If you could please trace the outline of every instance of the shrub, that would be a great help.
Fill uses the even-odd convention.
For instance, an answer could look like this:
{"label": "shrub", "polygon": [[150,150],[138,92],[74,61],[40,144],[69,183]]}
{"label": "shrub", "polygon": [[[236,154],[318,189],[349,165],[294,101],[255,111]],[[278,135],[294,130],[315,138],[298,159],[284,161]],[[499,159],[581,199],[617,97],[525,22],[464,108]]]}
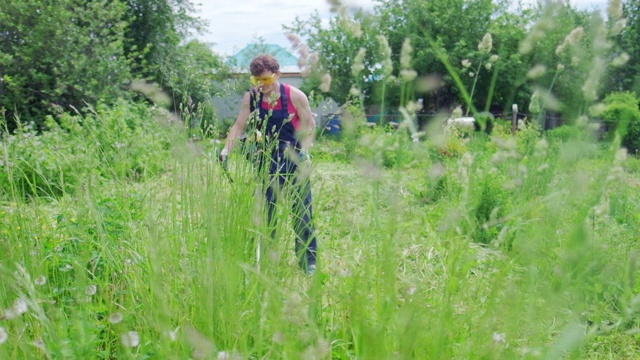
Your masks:
{"label": "shrub", "polygon": [[493,130],[495,119],[493,115],[489,112],[481,112],[475,115],[476,125],[476,131],[483,131],[487,134],[491,134]]}
{"label": "shrub", "polygon": [[628,92],[615,92],[606,96],[604,100],[605,105],[605,109],[602,115],[605,134],[605,138],[609,140],[613,139],[615,133],[618,132],[622,139],[622,146],[626,147],[630,153],[636,153],[640,147],[640,110],[638,106],[638,99],[634,93]]}
{"label": "shrub", "polygon": [[581,136],[582,132],[580,129],[575,126],[569,125],[562,125],[562,126],[546,131],[546,138],[551,142],[565,142],[569,140],[577,139]]}

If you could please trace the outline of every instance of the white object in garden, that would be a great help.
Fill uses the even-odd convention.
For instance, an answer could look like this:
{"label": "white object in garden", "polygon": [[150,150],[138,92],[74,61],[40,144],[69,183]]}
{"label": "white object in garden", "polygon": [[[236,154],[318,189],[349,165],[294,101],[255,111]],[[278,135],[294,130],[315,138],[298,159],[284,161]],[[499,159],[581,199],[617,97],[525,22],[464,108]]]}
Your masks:
{"label": "white object in garden", "polygon": [[455,118],[451,118],[447,120],[447,126],[454,127],[464,131],[474,131],[475,129],[475,118],[471,117],[459,117]]}

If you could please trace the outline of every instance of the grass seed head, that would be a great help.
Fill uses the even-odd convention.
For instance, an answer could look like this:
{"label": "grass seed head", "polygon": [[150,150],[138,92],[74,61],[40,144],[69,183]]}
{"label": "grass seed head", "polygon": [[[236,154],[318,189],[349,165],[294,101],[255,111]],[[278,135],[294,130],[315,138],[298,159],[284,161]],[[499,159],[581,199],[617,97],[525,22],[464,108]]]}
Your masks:
{"label": "grass seed head", "polygon": [[404,69],[410,69],[411,65],[413,50],[410,39],[406,38],[402,44],[400,60],[401,67]]}
{"label": "grass seed head", "polygon": [[322,81],[319,87],[322,92],[329,92],[331,88],[332,77],[331,76],[329,73],[323,74]]}
{"label": "grass seed head", "polygon": [[113,324],[117,324],[123,321],[123,317],[122,313],[118,312],[115,312],[109,316],[109,322]]}
{"label": "grass seed head", "polygon": [[623,13],[623,5],[621,0],[609,0],[608,13],[609,18],[612,19],[618,19],[622,17]]}
{"label": "grass seed head", "polygon": [[0,326],[0,345],[4,344],[8,339],[8,334],[4,327]]}
{"label": "grass seed head", "polygon": [[134,331],[127,331],[129,332],[122,333],[121,336],[121,342],[123,346],[128,347],[138,347],[140,344],[140,337],[138,332]]}
{"label": "grass seed head", "polygon": [[482,53],[487,54],[492,51],[492,37],[490,33],[486,33],[481,41],[478,46],[478,50]]}
{"label": "grass seed head", "polygon": [[543,76],[546,72],[546,66],[545,66],[541,64],[537,64],[528,71],[527,76],[530,79],[537,79]]}

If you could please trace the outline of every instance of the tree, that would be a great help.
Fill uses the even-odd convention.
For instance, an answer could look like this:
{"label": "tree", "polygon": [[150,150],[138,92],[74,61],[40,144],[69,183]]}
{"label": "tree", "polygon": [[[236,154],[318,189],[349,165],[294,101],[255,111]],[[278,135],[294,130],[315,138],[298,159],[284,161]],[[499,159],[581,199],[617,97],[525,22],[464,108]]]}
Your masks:
{"label": "tree", "polygon": [[206,45],[196,42],[182,43],[192,30],[201,30],[202,23],[192,15],[194,10],[192,2],[188,0],[99,0],[94,1],[66,0],[50,1],[17,0],[0,2],[0,108],[5,108],[8,128],[12,130],[15,126],[15,116],[24,121],[35,121],[37,128],[42,128],[45,114],[51,113],[52,103],[68,110],[73,107],[81,112],[86,104],[111,103],[117,98],[130,96],[127,85],[133,80],[151,81],[159,84],[176,99],[175,109],[180,110],[178,104],[190,98],[192,104],[209,103],[209,96],[204,89],[211,78],[212,70],[222,66],[220,59]]}
{"label": "tree", "polygon": [[[608,26],[616,32],[618,26],[621,31],[620,36],[616,38],[616,47],[614,50],[619,55],[626,53],[628,56],[628,62],[619,68],[614,68],[611,75],[611,81],[609,85],[609,91],[633,91],[640,96],[640,0],[626,0],[623,4],[623,19],[613,19]],[[622,27],[623,22],[626,22],[626,26]]]}
{"label": "tree", "polygon": [[[319,55],[313,71],[318,77],[329,73],[332,79],[330,90],[325,94],[340,103],[344,103],[354,96],[351,91],[354,86],[362,93],[372,93],[371,82],[366,82],[375,75],[377,45],[374,32],[370,30],[374,28],[374,18],[362,12],[357,12],[352,18],[346,12],[330,19],[328,27],[323,27],[319,16],[317,12],[306,20],[296,19],[293,25],[284,27],[287,32],[298,34],[307,39],[307,44],[311,50]],[[362,48],[366,56],[361,60],[363,64],[356,64],[356,55],[360,52]],[[354,77],[354,65],[362,68]],[[321,83],[317,77],[313,81],[316,85]],[[307,86],[303,86],[304,90],[310,91]]]}
{"label": "tree", "polygon": [[52,104],[60,105],[67,109],[72,106],[80,110],[87,103],[94,103],[100,99],[106,101],[117,98],[122,92],[130,76],[128,63],[123,53],[124,29],[126,24],[122,20],[125,8],[119,2],[103,0],[99,1],[62,0],[54,2],[44,2],[36,0],[3,1],[0,5],[0,70],[0,106],[6,109],[7,126],[11,129],[15,127],[14,117],[19,117],[23,120],[33,120],[39,128]]}

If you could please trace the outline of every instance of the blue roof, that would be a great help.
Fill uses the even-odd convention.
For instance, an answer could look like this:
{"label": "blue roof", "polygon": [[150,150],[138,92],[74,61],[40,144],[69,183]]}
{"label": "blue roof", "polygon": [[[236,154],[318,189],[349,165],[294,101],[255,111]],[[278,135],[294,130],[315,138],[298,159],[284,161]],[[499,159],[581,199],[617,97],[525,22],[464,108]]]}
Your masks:
{"label": "blue roof", "polygon": [[227,66],[249,70],[248,69],[251,62],[257,55],[264,54],[271,54],[277,59],[281,67],[281,68],[295,66],[297,67],[298,59],[286,49],[279,45],[275,44],[250,44],[234,55],[229,57],[226,61]]}

